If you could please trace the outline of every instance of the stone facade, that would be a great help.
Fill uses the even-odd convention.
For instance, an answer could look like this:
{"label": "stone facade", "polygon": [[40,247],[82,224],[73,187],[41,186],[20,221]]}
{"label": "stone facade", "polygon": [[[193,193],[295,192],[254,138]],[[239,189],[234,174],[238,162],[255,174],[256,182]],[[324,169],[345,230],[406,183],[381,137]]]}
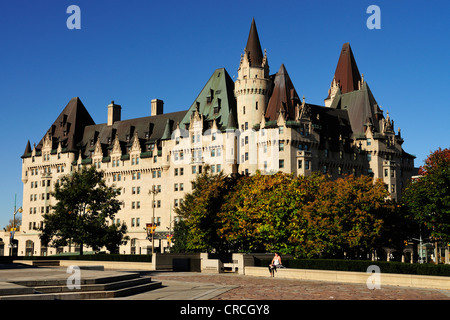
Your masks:
{"label": "stone facade", "polygon": [[209,164],[212,172],[253,174],[258,170],[267,174],[280,171],[297,175],[309,175],[314,171],[321,171],[337,178],[346,174],[371,175],[385,182],[392,198],[400,197],[402,187],[412,176],[414,158],[402,149],[403,140],[399,132],[395,134],[393,121],[378,106],[367,84],[359,73],[349,45],[345,43],[324,106],[307,103],[304,97],[300,99],[283,64],[276,74],[270,74],[267,53],[261,50],[256,24],[252,21],[248,42],[239,63],[238,76],[235,83],[224,68],[215,70],[193,103],[187,111],[164,113],[163,100],[151,100],[150,116],[126,120],[121,119],[121,106],[112,101],[107,107],[107,123],[95,124],[79,98],[72,98],[39,143],[32,146],[29,141],[22,158],[23,203],[22,226],[14,237],[18,242],[17,255],[47,255],[66,252],[74,252],[76,248],[46,248],[41,246],[37,229],[42,223],[42,214],[50,211],[55,202],[51,194],[55,184],[61,177],[85,166],[94,166],[104,171],[107,182],[121,188],[120,200],[123,206],[115,218],[127,224],[130,241],[120,248],[120,253],[151,254],[151,241],[147,240],[146,223],[156,223],[155,252],[168,252],[170,245],[166,235],[171,234],[176,216],[174,210],[183,200],[185,193],[191,192],[191,181]]}

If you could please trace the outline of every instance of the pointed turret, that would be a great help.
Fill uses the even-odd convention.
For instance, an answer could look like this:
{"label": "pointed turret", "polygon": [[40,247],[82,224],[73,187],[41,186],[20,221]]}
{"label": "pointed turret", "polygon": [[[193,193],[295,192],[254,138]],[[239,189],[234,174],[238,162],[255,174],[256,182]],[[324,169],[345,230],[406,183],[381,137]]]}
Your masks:
{"label": "pointed turret", "polygon": [[265,117],[269,121],[277,120],[280,112],[285,112],[286,119],[294,120],[296,115],[295,110],[296,105],[301,103],[298,95],[288,74],[284,65],[282,64],[274,79],[274,88],[266,110]]}
{"label": "pointed turret", "polygon": [[241,128],[252,128],[257,125],[264,114],[267,106],[270,85],[269,68],[266,50],[262,54],[258,33],[256,27],[255,19],[253,19],[251,25],[250,31],[245,49],[244,55],[241,55],[240,64],[238,70],[238,76],[235,83],[235,94],[237,105],[237,125]]}
{"label": "pointed turret", "polygon": [[361,77],[354,57],[349,43],[345,43],[342,48],[336,69],[333,81],[334,81],[338,84],[342,94],[358,90],[359,86],[359,82],[361,81]]}
{"label": "pointed turret", "polygon": [[28,157],[31,156],[31,152],[32,152],[30,141],[28,140],[25,150],[22,156],[22,158]]}
{"label": "pointed turret", "polygon": [[256,26],[255,19],[253,18],[248,38],[247,43],[245,50],[248,55],[250,61],[249,62],[250,66],[256,66],[260,67],[262,65],[263,59],[263,55],[259,38]]}
{"label": "pointed turret", "polygon": [[161,140],[170,140],[171,138],[171,127],[172,127],[170,119],[167,119],[163,135],[162,134]]}

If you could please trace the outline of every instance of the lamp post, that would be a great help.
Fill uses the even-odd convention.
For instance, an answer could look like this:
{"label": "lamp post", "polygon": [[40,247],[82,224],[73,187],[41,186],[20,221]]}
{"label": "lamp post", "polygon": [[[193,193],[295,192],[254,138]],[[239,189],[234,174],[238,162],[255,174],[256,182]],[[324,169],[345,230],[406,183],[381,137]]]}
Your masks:
{"label": "lamp post", "polygon": [[22,206],[17,209],[16,208],[16,197],[15,195],[15,200],[13,216],[13,221],[12,228],[10,232],[10,253],[11,257],[13,255],[14,245],[14,235],[16,227],[15,226],[15,216],[18,212],[21,213],[23,212]]}
{"label": "lamp post", "polygon": [[[152,227],[153,227],[154,224],[156,228],[155,221],[155,195],[159,193],[159,192],[155,187],[155,185],[153,185],[151,190],[149,190],[149,195],[152,194],[152,205],[153,209],[152,214]],[[152,255],[154,254],[154,238],[155,228],[152,228]]]}

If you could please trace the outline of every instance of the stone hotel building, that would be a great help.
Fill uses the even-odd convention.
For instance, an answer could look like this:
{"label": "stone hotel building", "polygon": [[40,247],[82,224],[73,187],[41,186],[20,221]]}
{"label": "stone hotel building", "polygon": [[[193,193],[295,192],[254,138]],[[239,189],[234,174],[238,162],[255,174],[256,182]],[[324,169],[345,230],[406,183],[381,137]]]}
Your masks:
{"label": "stone hotel building", "polygon": [[[79,98],[71,99],[38,143],[33,145],[28,142],[22,157],[23,205],[22,226],[15,235],[17,255],[47,255],[80,250],[76,247],[48,248],[41,245],[37,228],[43,223],[42,215],[50,210],[55,201],[51,194],[55,184],[61,177],[77,170],[83,166],[93,166],[104,171],[107,182],[121,188],[120,200],[123,205],[115,220],[127,223],[130,241],[120,248],[120,253],[146,254],[151,252],[152,241],[147,240],[146,223],[156,223],[155,252],[167,252],[170,246],[167,236],[171,231],[176,217],[174,210],[183,200],[185,193],[191,192],[191,182],[208,164],[213,172],[254,174],[258,170],[268,174],[279,171],[301,175],[310,175],[314,170],[326,173],[335,178],[345,174],[370,175],[385,182],[392,198],[400,198],[404,184],[412,177],[414,157],[402,149],[403,137],[394,128],[394,122],[379,106],[363,76],[359,71],[349,43],[344,44],[329,88],[324,88],[324,105],[317,105],[306,102],[297,92],[284,65],[279,66],[276,73],[270,73],[267,51],[262,51],[256,25],[253,19],[245,49],[239,60],[237,78],[234,82],[224,68],[215,70],[189,108],[180,112],[164,113],[164,102],[158,99],[151,100],[148,115],[134,119],[121,119],[121,106],[113,101],[105,107],[106,123],[96,124]],[[156,194],[148,193],[156,189]]]}

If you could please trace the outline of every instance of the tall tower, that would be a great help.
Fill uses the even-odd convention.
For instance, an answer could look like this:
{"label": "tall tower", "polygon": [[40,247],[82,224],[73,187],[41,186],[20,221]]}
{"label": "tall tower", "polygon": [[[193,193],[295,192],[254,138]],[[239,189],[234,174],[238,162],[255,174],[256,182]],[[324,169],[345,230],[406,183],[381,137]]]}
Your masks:
{"label": "tall tower", "polygon": [[256,27],[255,21],[253,18],[248,39],[243,55],[241,55],[240,65],[238,71],[238,78],[235,83],[235,94],[237,102],[237,118],[239,129],[243,130],[250,129],[256,124],[259,124],[265,112],[268,100],[269,80],[269,67],[266,52],[262,53],[261,47]]}

